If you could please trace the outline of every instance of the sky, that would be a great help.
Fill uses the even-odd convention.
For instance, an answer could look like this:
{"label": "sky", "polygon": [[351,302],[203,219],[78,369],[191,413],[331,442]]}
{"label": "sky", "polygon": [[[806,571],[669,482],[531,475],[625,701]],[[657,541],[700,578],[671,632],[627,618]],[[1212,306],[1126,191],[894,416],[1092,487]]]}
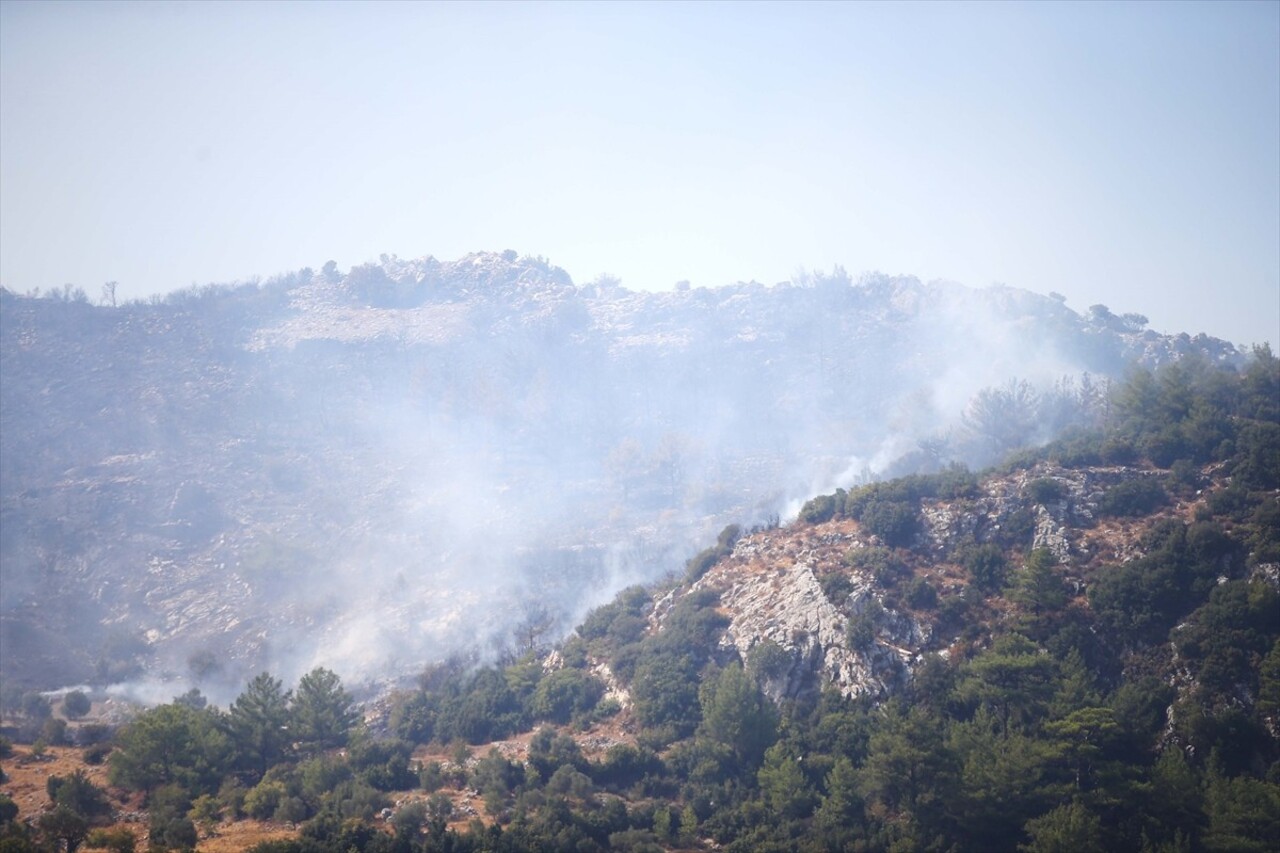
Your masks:
{"label": "sky", "polygon": [[29,2],[0,1],[0,285],[20,293],[74,283],[96,299],[109,279],[126,300],[197,284],[264,278],[333,260],[343,269],[388,255],[453,259],[472,251],[509,249],[546,257],[583,283],[607,272],[635,290],[790,280],[800,269],[872,271],[1061,294],[1078,313],[1095,304],[1146,315],[1157,332],[1207,333],[1239,344],[1280,343],[1280,3],[793,3]]}

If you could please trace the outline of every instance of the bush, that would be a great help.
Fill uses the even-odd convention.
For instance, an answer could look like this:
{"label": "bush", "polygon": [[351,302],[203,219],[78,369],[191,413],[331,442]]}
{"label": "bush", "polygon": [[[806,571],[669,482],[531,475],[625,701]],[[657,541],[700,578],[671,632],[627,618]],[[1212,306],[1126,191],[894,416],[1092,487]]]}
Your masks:
{"label": "bush", "polygon": [[269,819],[273,816],[286,794],[285,786],[280,781],[268,781],[264,780],[249,790],[245,796],[243,808],[246,814],[253,818],[264,820]]}
{"label": "bush", "polygon": [[194,824],[190,819],[183,817],[166,817],[159,820],[153,817],[150,824],[151,849],[170,849],[187,850],[194,849],[198,842],[198,833]]}
{"label": "bush", "polygon": [[809,524],[818,524],[831,520],[835,515],[837,510],[836,499],[834,495],[823,495],[814,498],[804,504],[799,514],[799,520]]}
{"label": "bush", "polygon": [[870,573],[878,584],[890,589],[909,573],[908,567],[888,548],[872,546],[867,548],[851,549],[845,556],[845,562],[852,567]]}
{"label": "bush", "polygon": [[1002,519],[998,529],[994,533],[993,538],[996,543],[1006,548],[1026,548],[1031,545],[1035,528],[1036,520],[1035,513],[1028,507],[1023,507],[1009,514]]}
{"label": "bush", "polygon": [[136,846],[136,837],[127,827],[114,827],[107,829],[97,829],[91,830],[86,838],[85,846],[92,849],[105,849],[114,853],[134,853]]}
{"label": "bush", "polygon": [[926,579],[917,577],[908,586],[906,593],[907,604],[911,607],[918,610],[929,610],[935,608],[938,602],[938,595],[936,590]]}
{"label": "bush", "polygon": [[1150,514],[1167,502],[1168,497],[1162,485],[1154,478],[1143,477],[1113,486],[1105,492],[1098,505],[1098,514],[1102,516],[1123,517],[1138,517]]}
{"label": "bush", "polygon": [[430,761],[419,772],[419,786],[425,791],[429,793],[434,793],[444,786],[444,776],[442,770],[442,765],[437,761]]}
{"label": "bush", "polygon": [[66,694],[63,700],[62,708],[64,713],[68,718],[77,719],[87,714],[91,709],[91,702],[88,696],[84,692],[77,690],[73,690]]}
{"label": "bush", "polygon": [[55,718],[48,718],[44,723],[41,729],[40,737],[46,744],[59,746],[67,744],[67,724],[66,720]]}
{"label": "bush", "polygon": [[111,738],[111,730],[108,725],[99,723],[89,723],[81,726],[75,730],[75,741],[78,746],[90,746],[106,742]]}
{"label": "bush", "polygon": [[993,592],[1002,588],[1006,579],[1007,565],[1004,553],[999,546],[992,543],[981,544],[964,549],[961,555],[961,561],[976,586],[986,592]]}
{"label": "bush", "polygon": [[909,547],[921,525],[917,505],[903,501],[872,500],[866,505],[861,514],[861,521],[868,530],[882,539],[887,545],[897,547]]}
{"label": "bush", "polygon": [[884,616],[884,610],[881,604],[874,599],[868,599],[862,611],[849,619],[846,631],[849,648],[855,650],[867,650],[872,646],[878,633],[879,626]]}
{"label": "bush", "polygon": [[852,592],[853,588],[851,580],[847,575],[839,572],[831,572],[823,575],[819,579],[819,583],[827,600],[838,606],[844,603]]}
{"label": "bush", "polygon": [[21,712],[30,720],[44,720],[50,717],[52,713],[52,708],[48,700],[38,692],[29,692],[21,698]]}
{"label": "bush", "polygon": [[1057,480],[1049,478],[1041,478],[1029,482],[1026,487],[1026,495],[1033,502],[1039,504],[1050,504],[1061,500],[1068,494],[1064,484]]}
{"label": "bush", "polygon": [[541,679],[532,699],[531,710],[536,718],[563,724],[569,722],[570,718],[590,711],[604,694],[604,684],[597,678],[574,669],[560,669]]}
{"label": "bush", "polygon": [[772,640],[766,638],[750,649],[747,658],[747,671],[758,680],[767,680],[778,677],[786,673],[791,667],[793,660],[792,654]]}
{"label": "bush", "polygon": [[718,549],[714,548],[708,548],[700,552],[687,562],[685,578],[686,583],[694,583],[713,567],[720,557]]}
{"label": "bush", "polygon": [[286,797],[280,802],[273,815],[273,820],[284,823],[300,823],[308,817],[308,810],[303,800],[298,797]]}

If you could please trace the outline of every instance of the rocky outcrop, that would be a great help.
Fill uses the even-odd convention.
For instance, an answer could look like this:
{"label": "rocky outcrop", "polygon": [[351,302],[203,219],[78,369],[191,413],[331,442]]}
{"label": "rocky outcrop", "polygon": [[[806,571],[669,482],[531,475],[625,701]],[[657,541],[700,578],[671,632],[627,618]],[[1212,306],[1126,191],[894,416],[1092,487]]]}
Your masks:
{"label": "rocky outcrop", "polygon": [[[758,672],[765,692],[775,699],[788,698],[831,685],[847,696],[887,694],[907,677],[910,667],[932,638],[932,627],[885,606],[883,593],[868,574],[848,568],[842,558],[848,549],[865,547],[865,539],[837,524],[822,526],[815,536],[806,537],[801,530],[757,532],[738,541],[732,554],[712,568],[702,579],[657,604],[659,631],[662,615],[679,597],[707,589],[718,593],[720,610],[730,619],[720,644]],[[839,602],[830,600],[817,576],[834,572],[847,575],[846,593]],[[874,620],[869,642],[854,646],[849,641],[849,621],[870,614]],[[771,645],[767,662],[757,659],[758,651]]]}
{"label": "rocky outcrop", "polygon": [[[970,501],[926,501],[920,509],[924,525],[922,539],[936,558],[948,555],[966,541],[985,542],[998,540],[1012,526],[1026,526],[1029,530],[1029,548],[1047,548],[1064,564],[1091,557],[1090,546],[1084,532],[1095,525],[1100,500],[1107,489],[1126,482],[1162,474],[1127,466],[1094,466],[1068,469],[1049,463],[1039,463],[1031,468],[1002,477],[991,477],[984,482],[981,494]],[[1049,500],[1037,501],[1034,493],[1045,484],[1053,484],[1047,491],[1058,493]]]}

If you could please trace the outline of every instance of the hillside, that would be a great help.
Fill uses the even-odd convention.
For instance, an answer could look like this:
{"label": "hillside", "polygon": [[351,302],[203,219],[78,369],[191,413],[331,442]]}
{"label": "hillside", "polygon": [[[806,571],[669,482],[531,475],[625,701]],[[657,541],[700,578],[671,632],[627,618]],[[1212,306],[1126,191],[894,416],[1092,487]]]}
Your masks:
{"label": "hillside", "polygon": [[839,271],[789,283],[637,294],[605,278],[582,286],[547,261],[506,252],[445,261],[390,258],[342,273],[332,264],[256,284],[195,288],[146,303],[95,307],[65,291],[38,298],[0,294],[0,674],[23,688],[120,683],[133,695],[162,698],[194,685],[223,700],[262,667],[295,677],[318,663],[375,679],[402,676],[455,651],[508,649],[515,625],[554,637],[622,587],[661,578],[728,522],[752,524],[792,510],[816,491],[878,471],[935,470],[951,461],[982,465],[1014,446],[1043,441],[1083,416],[1081,403],[1135,363],[1155,365],[1196,353],[1213,363],[1238,364],[1242,356],[1220,340],[1157,335],[1136,315],[1115,316],[1102,305],[1077,315],[1058,300],[1008,288],[983,289],[874,275],[855,282]]}
{"label": "hillside", "polygon": [[[1018,455],[979,475],[959,467],[838,490],[807,502],[794,524],[725,527],[715,543],[689,560],[683,576],[629,589],[589,614],[564,643],[487,664],[461,657],[427,667],[416,686],[365,704],[361,726],[336,675],[316,669],[289,691],[267,674],[254,679],[226,711],[208,706],[197,691],[136,715],[113,736],[108,775],[91,770],[88,781],[110,788],[116,811],[135,814],[128,831],[162,847],[198,836],[200,849],[218,849],[219,838],[265,838],[259,853],[340,850],[837,850],[1270,850],[1280,829],[1280,362],[1263,348],[1240,373],[1191,359],[1132,377],[1107,395],[1107,422]],[[45,801],[15,773],[19,820],[6,829],[12,838],[54,838],[63,826],[50,816],[73,799],[54,783]],[[41,720],[39,700],[23,701],[27,732]]]}

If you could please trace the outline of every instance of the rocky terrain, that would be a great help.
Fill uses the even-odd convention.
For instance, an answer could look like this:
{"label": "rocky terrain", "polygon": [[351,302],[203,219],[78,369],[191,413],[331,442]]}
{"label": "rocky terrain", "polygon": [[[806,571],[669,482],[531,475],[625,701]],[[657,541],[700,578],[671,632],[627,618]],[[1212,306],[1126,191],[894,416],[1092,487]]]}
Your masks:
{"label": "rocky terrain", "polygon": [[[1125,562],[1145,554],[1140,542],[1154,524],[1169,517],[1189,521],[1210,493],[1225,486],[1220,481],[1139,520],[1098,519],[1099,503],[1108,488],[1162,476],[1161,471],[1125,466],[1068,468],[1043,462],[1033,468],[984,479],[976,498],[922,501],[922,527],[908,551],[895,552],[904,573],[927,582],[933,591],[927,607],[910,606],[893,578],[859,563],[858,553],[886,552],[883,541],[854,520],[842,519],[757,531],[739,538],[731,552],[695,582],[675,589],[655,603],[653,626],[660,632],[664,614],[681,598],[712,590],[729,622],[719,643],[748,665],[756,648],[765,643],[778,649],[761,681],[766,694],[777,701],[833,687],[846,697],[887,698],[909,681],[912,669],[929,652],[947,656],[963,640],[936,601],[963,597],[970,582],[956,555],[965,543],[999,542],[1001,528],[1034,520],[1027,544],[1013,552],[1018,559],[1039,548],[1054,554],[1066,582],[1081,600],[1087,577],[1109,564]],[[850,645],[848,622],[874,611],[874,638],[860,646]],[[1058,483],[1061,496],[1041,503],[1029,494],[1029,483]],[[1265,564],[1259,577],[1269,577],[1270,564]]]}
{"label": "rocky terrain", "polygon": [[[0,292],[0,666],[6,681],[28,687],[125,682],[143,696],[142,673],[164,680],[155,693],[165,699],[192,682],[221,699],[264,666],[289,677],[318,663],[369,676],[408,673],[458,647],[497,650],[512,644],[513,627],[552,637],[622,586],[677,570],[695,547],[727,522],[753,523],[790,512],[814,492],[876,471],[931,470],[953,459],[982,464],[1013,444],[1041,441],[1071,421],[1052,405],[1122,373],[1130,363],[1159,364],[1193,351],[1229,363],[1240,355],[1222,341],[1155,334],[1135,315],[1115,316],[1102,305],[1078,315],[1057,299],[1002,287],[983,290],[876,275],[854,282],[840,271],[789,283],[637,294],[607,279],[581,285],[541,258],[475,254],[456,261],[384,259],[341,274],[332,264],[252,285],[194,288],[153,302],[110,306]],[[894,655],[872,663],[828,654],[833,612],[821,611],[792,626],[831,672],[893,678]],[[798,602],[815,595],[813,576],[778,576]],[[762,629],[735,624],[734,642],[748,649]],[[767,537],[734,558],[747,566],[770,548]],[[1044,534],[1051,539],[1060,510],[1047,507]],[[751,602],[760,592],[746,585],[732,594]],[[812,572],[817,556],[795,557]],[[832,539],[831,554],[853,544]]]}

